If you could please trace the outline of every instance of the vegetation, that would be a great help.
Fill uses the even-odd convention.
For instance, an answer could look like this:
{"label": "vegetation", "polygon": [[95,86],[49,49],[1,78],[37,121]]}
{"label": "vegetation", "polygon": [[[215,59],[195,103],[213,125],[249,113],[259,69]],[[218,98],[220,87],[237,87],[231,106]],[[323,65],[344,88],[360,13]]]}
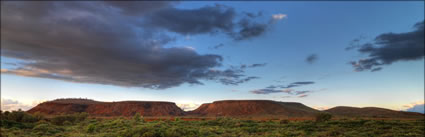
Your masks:
{"label": "vegetation", "polygon": [[316,122],[322,122],[331,120],[332,116],[331,114],[327,113],[320,113],[316,116],[316,120],[315,118]]}
{"label": "vegetation", "polygon": [[29,114],[22,111],[16,111],[12,112],[1,112],[1,137],[13,137],[17,136],[22,137],[47,136],[67,137],[68,136],[75,137],[79,136],[96,137],[168,137],[191,136],[200,136],[204,137],[215,136],[268,136],[272,137],[287,136],[315,136],[319,137],[336,136],[346,136],[350,137],[365,136],[408,136],[412,137],[419,136],[423,136],[425,131],[424,120],[378,120],[352,119],[330,120],[332,116],[325,114],[318,115],[316,121],[293,121],[285,119],[279,120],[279,119],[267,121],[244,120],[232,118],[219,118],[211,120],[186,121],[181,118],[172,118],[153,121],[147,121],[138,114],[128,118],[120,117],[108,119],[94,118],[87,118],[87,113],[80,113],[69,115],[62,115],[51,117],[42,116],[41,114]]}

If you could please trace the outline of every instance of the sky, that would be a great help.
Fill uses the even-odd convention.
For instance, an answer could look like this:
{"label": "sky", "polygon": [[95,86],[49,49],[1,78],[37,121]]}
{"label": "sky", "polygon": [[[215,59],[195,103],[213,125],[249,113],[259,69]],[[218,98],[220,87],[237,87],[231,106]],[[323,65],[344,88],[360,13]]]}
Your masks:
{"label": "sky", "polygon": [[61,98],[86,98],[101,101],[143,100],[152,101],[167,101],[174,102],[185,110],[194,109],[201,104],[221,100],[246,99],[260,99],[290,102],[299,102],[317,109],[326,109],[337,106],[367,107],[372,106],[392,109],[423,112],[424,96],[424,1],[394,2],[306,2],[267,1],[269,2],[243,1],[209,2],[186,1],[182,2],[90,1],[59,2],[53,1],[29,2],[2,2],[1,8],[1,110],[28,109],[41,102]]}

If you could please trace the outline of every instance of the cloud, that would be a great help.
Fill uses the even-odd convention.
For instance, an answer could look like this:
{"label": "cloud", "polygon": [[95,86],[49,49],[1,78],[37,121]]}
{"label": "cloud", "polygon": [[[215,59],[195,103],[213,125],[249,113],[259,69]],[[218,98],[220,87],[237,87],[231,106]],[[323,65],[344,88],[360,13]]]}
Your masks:
{"label": "cloud", "polygon": [[425,113],[424,106],[425,108],[424,104],[418,104],[408,109],[405,110],[411,112]]}
{"label": "cloud", "polygon": [[250,68],[263,67],[267,65],[267,63],[258,63],[254,64],[249,64],[251,65],[242,64],[240,67],[241,69]]}
{"label": "cloud", "polygon": [[280,14],[273,14],[272,17],[271,22],[275,22],[279,20],[281,20],[287,17],[287,15],[285,14],[278,13]]}
{"label": "cloud", "polygon": [[311,92],[313,91],[304,90],[306,91],[297,91],[296,90],[295,95],[303,95]]}
{"label": "cloud", "polygon": [[264,94],[279,93],[286,93],[290,94],[294,91],[291,89],[285,89],[281,90],[271,89],[265,88],[267,89],[262,89],[250,91],[251,93],[256,94]]}
{"label": "cloud", "polygon": [[288,88],[299,87],[300,86],[313,84],[316,82],[310,81],[303,81],[301,82],[294,82],[286,86],[284,85],[277,85],[277,87],[282,88]]}
{"label": "cloud", "polygon": [[310,81],[304,81],[300,82],[294,82],[290,84],[292,85],[306,85],[313,84],[316,82]]}
{"label": "cloud", "polygon": [[165,29],[169,31],[187,35],[190,34],[195,34],[210,33],[216,31],[220,31],[229,32],[233,31],[234,25],[233,21],[234,21],[236,14],[233,8],[228,7],[221,5],[217,5],[213,6],[207,6],[197,9],[178,9],[173,7],[169,8],[162,9],[149,15],[145,22],[147,24],[157,27]]}
{"label": "cloud", "polygon": [[237,21],[237,14],[233,8],[223,5],[217,4],[214,6],[207,6],[196,9],[179,9],[174,7],[161,9],[148,15],[143,24],[153,27],[185,35],[206,34],[206,33],[213,34],[220,32],[222,32],[226,34],[235,40],[242,40],[249,39],[263,35],[270,23],[259,23],[253,20],[255,18],[253,13],[248,13],[250,14],[244,13],[250,18],[243,18]]}
{"label": "cloud", "polygon": [[318,57],[316,54],[312,54],[308,56],[305,60],[307,63],[312,64],[317,61]]}
{"label": "cloud", "polygon": [[425,108],[424,103],[424,101],[419,101],[417,102],[416,102],[404,105],[402,106],[405,108],[404,111],[415,112],[421,113],[425,113],[424,106]]}
{"label": "cloud", "polygon": [[216,45],[210,48],[213,49],[218,49],[225,46],[223,45],[225,44],[221,43],[217,45]]}
{"label": "cloud", "polygon": [[[296,87],[313,84],[316,82],[310,81],[301,81],[297,82],[294,82],[288,85],[271,85],[266,87],[266,88],[249,91],[254,94],[263,94],[282,93],[286,93],[290,95],[295,95],[299,97],[307,97],[307,95],[315,91],[311,90],[303,90],[297,91],[299,90],[295,90],[292,88]],[[325,89],[320,89],[319,91],[323,90],[327,90]]]}
{"label": "cloud", "polygon": [[297,97],[301,98],[304,98],[308,96],[309,95],[303,94],[305,95],[300,95]]}
{"label": "cloud", "polygon": [[321,111],[330,109],[330,107],[324,106],[314,106],[313,108],[318,110],[322,110]]}
{"label": "cloud", "polygon": [[24,111],[28,110],[40,103],[44,101],[33,101],[32,104],[27,104],[20,102],[17,100],[2,98],[1,99],[1,107],[0,107],[2,111],[15,111],[20,109]]}
{"label": "cloud", "polygon": [[371,42],[359,45],[352,45],[347,49],[357,49],[358,52],[369,55],[367,56],[369,57],[361,59],[357,61],[351,61],[350,64],[355,68],[353,69],[357,72],[368,70],[373,72],[381,70],[383,65],[389,65],[395,62],[404,61],[410,61],[423,59],[424,55],[424,21],[414,24],[414,30],[410,32],[400,33],[385,33],[378,36]]}
{"label": "cloud", "polygon": [[229,33],[235,40],[242,40],[249,39],[260,36],[261,35],[265,32],[269,24],[263,23],[257,23],[245,18],[241,20],[240,20],[238,24],[239,25],[241,29],[236,33],[235,32]]}
{"label": "cloud", "polygon": [[185,111],[189,111],[194,110],[200,106],[200,104],[190,103],[181,103],[176,105],[181,108],[181,109]]}
{"label": "cloud", "polygon": [[[234,18],[233,9],[218,6],[214,7],[209,6],[198,9],[184,10],[175,8],[167,2],[133,2],[129,3],[97,1],[70,1],[64,2],[52,1],[22,2],[8,1],[1,4],[1,56],[24,61],[13,68],[2,70],[2,74],[10,74],[23,76],[54,79],[73,82],[103,84],[127,87],[140,87],[156,89],[164,89],[178,86],[182,84],[203,84],[203,80],[211,80],[226,84],[236,85],[257,78],[252,76],[245,76],[243,70],[225,69],[219,70],[215,68],[222,67],[223,56],[214,54],[199,54],[195,50],[185,47],[171,47],[165,46],[173,43],[176,39],[157,29],[163,29],[183,34],[198,34],[210,32],[216,29],[227,31],[233,28],[233,24],[229,24]],[[152,27],[149,21],[157,23],[157,27]],[[135,7],[146,7],[146,9],[139,9]]]}

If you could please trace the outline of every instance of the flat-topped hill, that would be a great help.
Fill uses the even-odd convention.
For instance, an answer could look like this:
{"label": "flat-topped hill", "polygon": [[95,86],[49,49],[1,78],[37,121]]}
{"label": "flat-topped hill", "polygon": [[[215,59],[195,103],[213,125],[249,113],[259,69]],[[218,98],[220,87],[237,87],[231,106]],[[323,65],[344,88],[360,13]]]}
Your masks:
{"label": "flat-topped hill", "polygon": [[383,108],[373,107],[365,107],[361,108],[355,107],[342,106],[338,106],[324,111],[328,112],[336,116],[353,117],[364,117],[383,118],[424,118],[425,115],[420,113],[412,112],[397,111]]}
{"label": "flat-topped hill", "polygon": [[27,111],[30,113],[40,112],[41,113],[53,115],[58,114],[69,114],[79,112],[86,112],[90,115],[95,116],[132,116],[138,113],[144,116],[182,116],[185,112],[178,107],[177,107],[175,103],[170,102],[148,101],[131,101],[109,102],[101,102],[92,100],[80,99],[61,99],[59,100],[49,101],[40,104],[33,108]]}
{"label": "flat-topped hill", "polygon": [[212,103],[203,104],[198,108],[188,113],[191,115],[212,116],[276,116],[297,117],[311,117],[315,115],[321,111],[319,111],[314,109],[306,106],[300,103],[292,102],[280,102],[268,100],[225,100],[221,101],[216,101]]}

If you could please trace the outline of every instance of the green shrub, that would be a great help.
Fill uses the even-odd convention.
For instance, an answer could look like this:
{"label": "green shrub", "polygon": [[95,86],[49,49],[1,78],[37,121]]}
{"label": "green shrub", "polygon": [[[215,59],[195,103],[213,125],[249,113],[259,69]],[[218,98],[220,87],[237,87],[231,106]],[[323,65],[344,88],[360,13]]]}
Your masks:
{"label": "green shrub", "polygon": [[88,113],[84,112],[75,114],[77,116],[76,120],[79,121],[83,121],[88,117]]}
{"label": "green shrub", "polygon": [[329,121],[332,117],[332,115],[328,113],[321,113],[317,115],[316,116],[315,121],[318,122]]}
{"label": "green shrub", "polygon": [[133,121],[138,122],[142,121],[141,120],[141,118],[140,113],[136,113],[133,117]]}
{"label": "green shrub", "polygon": [[69,121],[65,121],[64,123],[63,121],[63,125],[68,126],[73,124]]}
{"label": "green shrub", "polygon": [[38,120],[36,121],[44,120],[45,118],[45,117],[42,113],[38,112],[36,112],[32,115]]}
{"label": "green shrub", "polygon": [[96,125],[92,123],[93,124],[89,124],[87,127],[87,132],[89,133],[93,133],[96,129]]}
{"label": "green shrub", "polygon": [[32,130],[36,132],[39,136],[46,135],[50,135],[55,134],[61,132],[61,130],[55,126],[53,125],[48,124],[50,123],[40,123],[36,125]]}
{"label": "green shrub", "polygon": [[181,119],[177,117],[178,118],[175,118],[176,123],[177,122],[181,120]]}

